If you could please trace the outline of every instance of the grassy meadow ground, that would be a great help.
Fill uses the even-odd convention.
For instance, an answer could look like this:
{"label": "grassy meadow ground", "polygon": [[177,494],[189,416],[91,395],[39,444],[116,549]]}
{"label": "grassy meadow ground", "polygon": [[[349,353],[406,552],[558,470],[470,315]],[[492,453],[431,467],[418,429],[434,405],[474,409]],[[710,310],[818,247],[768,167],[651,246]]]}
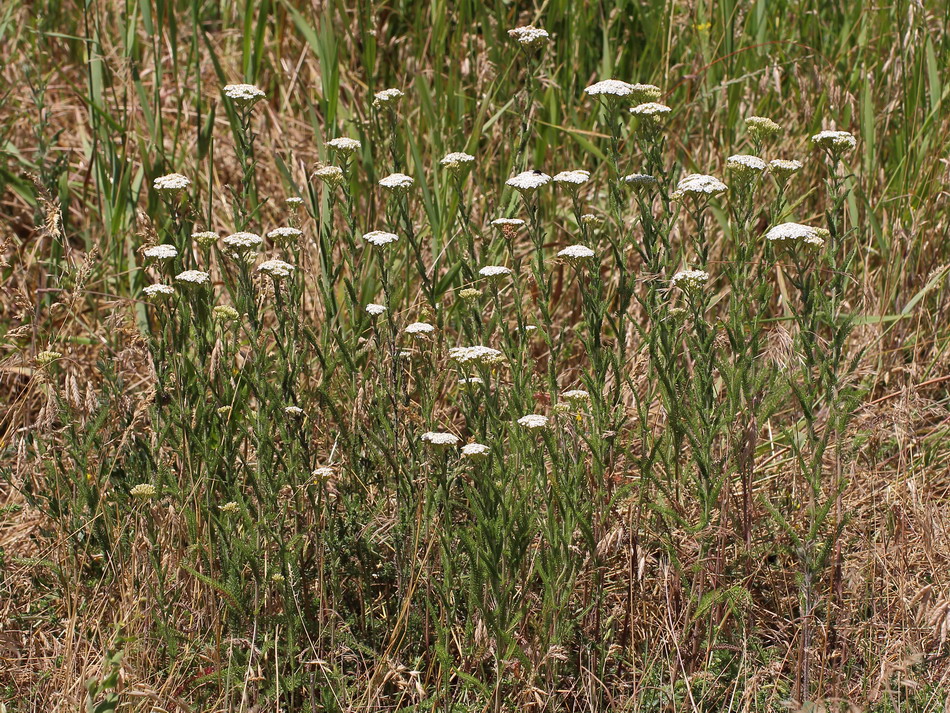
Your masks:
{"label": "grassy meadow ground", "polygon": [[[7,0],[0,4],[0,711],[448,711],[946,711],[950,705],[950,376],[948,156],[950,141],[950,5],[939,2],[560,0],[533,3],[496,0]],[[267,98],[245,105],[222,91],[230,83],[256,84]],[[598,95],[584,89],[606,78],[658,86]],[[549,34],[522,46],[507,30],[532,24]],[[833,128],[854,135],[855,147],[809,137]],[[155,179],[175,172],[189,179],[183,189],[155,187]],[[768,166],[733,154],[802,162]],[[745,120],[756,115],[778,123],[777,132]]]}

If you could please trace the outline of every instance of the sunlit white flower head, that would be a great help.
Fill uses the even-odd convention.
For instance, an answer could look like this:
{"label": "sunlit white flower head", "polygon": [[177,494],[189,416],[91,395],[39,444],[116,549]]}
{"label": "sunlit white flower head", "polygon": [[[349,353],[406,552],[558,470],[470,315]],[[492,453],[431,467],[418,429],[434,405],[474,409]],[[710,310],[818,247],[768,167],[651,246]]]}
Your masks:
{"label": "sunlit white flower head", "polygon": [[297,228],[288,226],[284,226],[273,229],[267,233],[267,237],[274,242],[280,244],[284,244],[293,242],[299,239],[303,234],[301,230]]}
{"label": "sunlit white flower head", "polygon": [[756,141],[760,142],[765,139],[777,135],[782,132],[781,126],[772,120],[766,117],[756,116],[750,116],[745,121],[746,126],[750,136]]}
{"label": "sunlit white flower head", "polygon": [[529,430],[537,430],[545,428],[548,423],[548,419],[546,416],[535,414],[528,414],[518,419],[516,423]]}
{"label": "sunlit white flower head", "polygon": [[407,193],[412,187],[414,183],[413,177],[400,173],[394,173],[378,181],[379,185],[392,193],[401,194]]}
{"label": "sunlit white flower head", "polygon": [[422,434],[421,440],[427,443],[431,446],[441,448],[447,448],[458,444],[461,439],[457,436],[451,433],[445,432],[427,432]]}
{"label": "sunlit white flower head", "polygon": [[207,272],[196,270],[187,270],[178,274],[175,278],[176,281],[188,285],[201,286],[210,283],[210,276]]}
{"label": "sunlit white flower head", "polygon": [[147,483],[141,483],[132,487],[129,492],[132,497],[141,500],[152,500],[157,494],[157,490],[154,485]]}
{"label": "sunlit white flower head", "polygon": [[834,154],[842,153],[855,148],[857,142],[855,137],[848,131],[824,130],[812,136],[811,140],[815,145],[828,151]]}
{"label": "sunlit white flower head", "polygon": [[779,182],[783,183],[788,180],[791,176],[801,170],[804,164],[797,160],[774,159],[769,162],[769,169]]}
{"label": "sunlit white flower head", "polygon": [[652,175],[640,173],[635,173],[624,176],[622,180],[627,184],[636,187],[651,186],[657,184],[657,179]]}
{"label": "sunlit white flower head", "polygon": [[172,295],[176,292],[173,287],[165,284],[152,284],[144,288],[143,292],[148,299],[153,300],[158,300]]}
{"label": "sunlit white flower head", "polygon": [[143,253],[145,257],[151,258],[157,260],[166,260],[175,258],[179,254],[175,246],[168,244],[159,244],[146,249]]}
{"label": "sunlit white flower head", "polygon": [[374,97],[373,106],[378,109],[380,108],[387,107],[392,108],[404,95],[403,91],[393,88],[391,88],[375,93]]}
{"label": "sunlit white flower head", "polygon": [[476,460],[481,460],[487,457],[490,453],[490,448],[486,445],[478,443],[470,443],[463,446],[461,450],[461,455],[467,459]]}
{"label": "sunlit white flower head", "polygon": [[284,411],[286,415],[293,417],[302,417],[304,414],[304,410],[297,406],[292,405],[284,407]]}
{"label": "sunlit white flower head", "polygon": [[783,247],[790,247],[800,244],[816,248],[824,245],[825,230],[793,222],[787,222],[772,227],[766,232],[765,239],[775,245]]}
{"label": "sunlit white flower head", "polygon": [[375,317],[381,315],[386,311],[386,307],[383,305],[375,303],[370,303],[366,305],[365,310],[368,314]]}
{"label": "sunlit white flower head", "polygon": [[490,365],[500,363],[504,361],[504,355],[499,351],[489,347],[478,345],[473,346],[450,348],[448,353],[449,358],[461,364],[475,364]]}
{"label": "sunlit white flower head", "polygon": [[723,182],[713,176],[701,174],[689,174],[679,181],[675,190],[672,195],[674,198],[691,197],[706,197],[718,194],[726,191],[727,187]]}
{"label": "sunlit white flower head", "polygon": [[498,278],[510,275],[512,271],[508,267],[491,265],[482,267],[479,271],[479,275],[488,278]]}
{"label": "sunlit white flower head", "polygon": [[334,188],[341,186],[345,181],[345,175],[343,171],[339,166],[331,165],[326,165],[315,170],[312,175],[319,179],[329,187]]}
{"label": "sunlit white flower head", "polygon": [[661,95],[661,90],[654,85],[642,84],[632,84],[621,80],[607,79],[596,83],[585,88],[584,92],[588,95],[611,100],[625,98],[638,104],[657,100]]}
{"label": "sunlit white flower head", "polygon": [[525,225],[525,221],[518,218],[499,218],[492,221],[491,224],[496,227],[503,229],[515,229],[524,225]]}
{"label": "sunlit white flower head", "polygon": [[302,205],[304,201],[300,196],[293,196],[285,198],[285,202],[286,204],[293,207],[298,207]]}
{"label": "sunlit white flower head", "polygon": [[218,506],[219,511],[226,514],[236,514],[240,511],[240,507],[236,501],[230,501]]}
{"label": "sunlit white flower head", "polygon": [[570,191],[576,191],[582,185],[586,183],[590,180],[590,172],[586,170],[578,169],[574,170],[564,171],[556,174],[552,179],[553,182],[561,185]]}
{"label": "sunlit white flower head", "polygon": [[476,376],[461,378],[457,381],[459,385],[475,384],[484,384],[484,380],[480,377]]}
{"label": "sunlit white flower head", "polygon": [[294,270],[294,266],[279,259],[271,259],[261,263],[256,270],[259,272],[268,275],[275,280],[285,278],[290,276]]}
{"label": "sunlit white flower head", "polygon": [[192,234],[192,239],[201,247],[207,248],[212,246],[218,242],[219,238],[218,233],[211,231],[200,231]]}
{"label": "sunlit white flower head", "polygon": [[257,234],[242,231],[230,235],[223,238],[222,242],[227,246],[239,254],[245,253],[258,247],[263,243],[263,239]]}
{"label": "sunlit white flower head", "polygon": [[153,187],[160,195],[171,197],[180,195],[183,192],[191,185],[191,180],[179,173],[174,173],[158,177],[153,182]]}
{"label": "sunlit white flower head", "polygon": [[749,181],[764,172],[767,166],[766,162],[760,158],[755,156],[743,154],[738,154],[727,157],[726,164],[726,168],[741,182]]}
{"label": "sunlit white flower head", "polygon": [[678,272],[671,278],[671,285],[688,292],[699,288],[709,281],[710,276],[707,272],[700,270],[693,270],[691,269]]}
{"label": "sunlit white flower head", "polygon": [[314,483],[323,483],[335,477],[336,469],[330,466],[320,466],[313,470],[311,474]]}
{"label": "sunlit white flower head", "polygon": [[599,226],[605,223],[605,218],[599,215],[589,213],[581,215],[580,220],[583,225],[592,226]]}
{"label": "sunlit white flower head", "polygon": [[508,35],[512,38],[522,47],[529,49],[536,49],[545,45],[549,40],[549,33],[543,29],[535,27],[531,25],[508,29]]}
{"label": "sunlit white flower head", "polygon": [[578,389],[575,389],[569,390],[561,394],[561,398],[576,407],[590,401],[590,394],[586,390]]}
{"label": "sunlit white flower head", "polygon": [[582,245],[572,245],[561,250],[557,253],[558,257],[565,259],[572,262],[586,261],[595,257],[595,252],[586,246]]}
{"label": "sunlit white flower head", "polygon": [[225,96],[236,104],[243,108],[249,108],[266,97],[266,93],[254,85],[248,84],[229,84],[222,89]]}
{"label": "sunlit white flower head", "polygon": [[437,330],[432,324],[425,322],[415,322],[406,326],[405,333],[416,337],[423,337],[433,333]]}
{"label": "sunlit white flower head", "polygon": [[458,173],[466,167],[474,163],[475,157],[469,154],[462,152],[451,152],[441,159],[440,164],[449,171],[453,173]]}
{"label": "sunlit white flower head", "polygon": [[671,110],[670,106],[655,102],[647,102],[630,108],[630,113],[637,116],[646,117],[657,117],[669,114]]}
{"label": "sunlit white flower head", "polygon": [[364,234],[362,237],[364,240],[375,246],[380,247],[390,243],[396,242],[398,238],[397,234],[376,230]]}
{"label": "sunlit white flower head", "polygon": [[339,137],[327,141],[327,146],[344,156],[349,156],[358,151],[361,147],[361,142],[358,140],[346,137]]}
{"label": "sunlit white flower head", "polygon": [[523,195],[531,195],[539,188],[550,183],[551,177],[543,172],[536,170],[523,172],[507,180],[506,185],[515,189]]}

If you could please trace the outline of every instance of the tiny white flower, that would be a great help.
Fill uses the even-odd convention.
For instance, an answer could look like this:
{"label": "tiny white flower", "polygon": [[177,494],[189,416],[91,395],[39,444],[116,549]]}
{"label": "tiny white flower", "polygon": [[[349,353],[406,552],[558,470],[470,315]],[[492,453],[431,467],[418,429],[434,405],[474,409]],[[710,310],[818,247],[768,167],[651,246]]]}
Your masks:
{"label": "tiny white flower", "polygon": [[173,196],[179,195],[191,185],[191,180],[179,173],[173,173],[155,178],[153,184],[153,188],[162,195]]}
{"label": "tiny white flower", "polygon": [[499,218],[492,221],[491,224],[496,227],[503,228],[507,227],[516,228],[524,225],[525,221],[518,218]]}
{"label": "tiny white flower", "polygon": [[228,84],[223,89],[224,95],[235,103],[243,108],[249,108],[261,100],[267,98],[265,92],[256,86],[249,84]]}
{"label": "tiny white flower", "polygon": [[368,314],[375,317],[381,315],[386,311],[386,307],[383,305],[374,303],[370,303],[366,305],[365,310]]}
{"label": "tiny white flower", "polygon": [[790,247],[800,243],[815,247],[821,247],[824,243],[823,230],[794,222],[786,222],[772,227],[766,232],[765,239],[771,243],[784,247]]}
{"label": "tiny white flower", "polygon": [[201,247],[207,248],[213,246],[219,239],[218,233],[211,231],[200,231],[192,234],[192,239]]}
{"label": "tiny white flower", "polygon": [[582,224],[590,226],[598,226],[602,225],[606,222],[604,216],[589,213],[581,215],[580,220]]}
{"label": "tiny white flower", "polygon": [[578,261],[587,260],[595,257],[595,252],[586,246],[582,245],[572,245],[560,250],[557,255],[560,257],[570,261]]}
{"label": "tiny white flower", "polygon": [[485,365],[497,364],[504,361],[504,355],[499,351],[489,347],[478,345],[473,346],[450,348],[448,353],[449,358],[461,364],[475,363]]}
{"label": "tiny white flower", "polygon": [[760,158],[752,155],[740,154],[729,156],[726,160],[726,168],[732,172],[740,181],[748,181],[764,172],[767,167],[766,162]]}
{"label": "tiny white flower", "polygon": [[292,406],[286,406],[284,409],[285,414],[292,417],[302,417],[304,414],[304,410],[299,407],[291,405]]}
{"label": "tiny white flower", "polygon": [[633,107],[629,110],[631,114],[639,116],[654,117],[662,116],[670,113],[671,109],[669,106],[655,102],[647,102]]}
{"label": "tiny white flower", "polygon": [[475,157],[469,154],[462,152],[451,152],[441,159],[440,164],[448,170],[452,172],[459,172],[468,165],[474,163]]}
{"label": "tiny white flower", "polygon": [[686,291],[697,289],[706,283],[710,277],[707,272],[700,270],[694,270],[691,269],[678,272],[671,278],[671,285]]}
{"label": "tiny white flower", "polygon": [[803,163],[797,160],[774,159],[769,162],[769,171],[781,182],[787,181],[792,175],[802,169]]}
{"label": "tiny white flower", "polygon": [[304,201],[302,197],[296,196],[292,196],[285,199],[285,203],[293,207],[298,207],[302,205]]}
{"label": "tiny white flower", "polygon": [[278,280],[290,276],[296,267],[279,259],[272,259],[263,262],[258,266],[257,271],[270,276],[275,280]]}
{"label": "tiny white flower", "polygon": [[375,246],[380,247],[398,240],[398,236],[392,233],[376,230],[363,234],[363,239]]}
{"label": "tiny white flower", "polygon": [[486,458],[490,453],[490,448],[486,445],[478,443],[470,443],[463,446],[461,450],[461,455],[466,458],[474,460],[478,460]]}
{"label": "tiny white flower", "polygon": [[834,130],[824,130],[812,136],[811,140],[816,146],[835,153],[843,152],[855,148],[857,140],[850,132]]}
{"label": "tiny white flower", "polygon": [[523,195],[529,195],[535,192],[539,188],[547,184],[551,181],[551,177],[540,171],[535,170],[523,172],[507,180],[506,185],[516,189]]}
{"label": "tiny white flower", "polygon": [[146,257],[158,260],[165,260],[174,258],[178,256],[178,252],[174,245],[166,244],[161,244],[146,249],[143,253],[145,257]]}
{"label": "tiny white flower", "polygon": [[751,116],[745,120],[746,127],[751,137],[757,141],[761,141],[764,139],[781,133],[781,126],[767,117]]}
{"label": "tiny white flower", "polygon": [[434,333],[436,329],[433,325],[425,322],[415,322],[406,326],[405,333],[416,337],[423,337],[426,335]]}
{"label": "tiny white flower", "polygon": [[721,193],[727,190],[727,186],[721,181],[713,176],[701,174],[689,174],[680,180],[673,194],[673,198],[680,198],[685,196],[706,197]]}
{"label": "tiny white flower", "polygon": [[508,35],[514,39],[519,45],[528,49],[536,49],[546,44],[549,40],[549,33],[543,29],[535,27],[531,25],[508,29]]}
{"label": "tiny white flower", "polygon": [[511,274],[511,269],[503,266],[484,266],[479,271],[479,275],[488,278],[499,278]]}
{"label": "tiny white flower", "polygon": [[319,168],[314,171],[312,175],[322,181],[330,188],[335,188],[341,185],[346,181],[344,171],[339,166],[331,165],[327,165]]}
{"label": "tiny white flower", "polygon": [[457,436],[451,433],[443,432],[427,432],[422,434],[421,440],[436,448],[447,448],[458,444],[461,439]]}
{"label": "tiny white flower", "polygon": [[175,291],[173,287],[165,284],[152,284],[144,288],[143,292],[147,298],[154,300],[173,295]]}
{"label": "tiny white flower", "polygon": [[518,419],[516,423],[529,430],[536,430],[545,428],[548,423],[548,419],[546,416],[535,414],[528,414]]}
{"label": "tiny white flower", "polygon": [[404,95],[403,91],[393,88],[391,88],[375,93],[374,97],[373,106],[378,109],[384,107],[393,107]]}
{"label": "tiny white flower", "polygon": [[561,172],[552,177],[552,181],[562,185],[569,190],[577,190],[582,185],[586,183],[590,180],[590,171],[578,169]]}
{"label": "tiny white flower", "polygon": [[574,404],[589,401],[590,399],[590,394],[586,390],[576,389],[568,390],[560,395],[565,400]]}
{"label": "tiny white flower", "polygon": [[408,192],[412,187],[414,183],[414,179],[406,174],[398,173],[394,173],[378,181],[379,185],[393,193],[402,194]]}
{"label": "tiny white flower", "polygon": [[652,175],[640,173],[635,173],[624,176],[622,180],[629,185],[636,187],[656,185],[657,179]]}
{"label": "tiny white flower", "polygon": [[264,240],[258,235],[253,233],[241,231],[230,235],[223,238],[222,242],[240,254],[251,250],[261,245]]}
{"label": "tiny white flower", "polygon": [[312,470],[311,477],[315,483],[321,483],[329,480],[334,477],[336,470],[330,466],[322,466]]}
{"label": "tiny white flower", "polygon": [[178,274],[175,278],[176,281],[191,285],[201,286],[210,283],[210,276],[207,272],[196,270],[187,270]]}
{"label": "tiny white flower", "polygon": [[361,148],[361,142],[358,140],[346,137],[340,137],[328,140],[326,145],[344,156],[350,156]]}
{"label": "tiny white flower", "polygon": [[630,83],[621,80],[607,79],[598,82],[585,88],[584,92],[590,96],[595,96],[610,95],[620,97],[628,96],[634,93],[634,86]]}
{"label": "tiny white flower", "polygon": [[147,483],[141,483],[132,487],[129,492],[132,497],[141,500],[152,500],[157,494],[157,490],[154,485]]}
{"label": "tiny white flower", "polygon": [[276,228],[268,232],[267,237],[276,243],[282,244],[292,242],[298,240],[303,234],[301,230],[297,228],[288,226]]}

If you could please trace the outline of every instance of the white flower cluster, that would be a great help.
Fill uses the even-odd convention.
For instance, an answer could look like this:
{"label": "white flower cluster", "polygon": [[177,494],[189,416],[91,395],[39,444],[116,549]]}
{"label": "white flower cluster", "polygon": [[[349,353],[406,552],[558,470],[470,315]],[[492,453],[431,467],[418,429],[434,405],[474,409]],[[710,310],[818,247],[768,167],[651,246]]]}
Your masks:
{"label": "white flower cluster", "polygon": [[375,317],[381,315],[386,311],[386,307],[383,305],[375,303],[370,303],[366,305],[365,310],[368,314]]}
{"label": "white flower cluster", "polygon": [[855,137],[850,133],[846,131],[832,130],[824,130],[812,136],[811,141],[817,146],[834,153],[838,153],[850,150],[855,148],[857,142]]}
{"label": "white flower cluster", "polygon": [[783,247],[792,247],[798,244],[802,244],[814,248],[821,248],[824,244],[824,230],[793,222],[787,222],[772,227],[766,232],[765,239],[771,243]]}
{"label": "white flower cluster", "polygon": [[345,156],[351,155],[361,148],[361,142],[358,140],[346,137],[338,137],[327,142],[327,146]]}
{"label": "white flower cluster", "polygon": [[375,246],[380,247],[398,240],[398,236],[395,234],[383,231],[375,230],[365,234],[362,236],[364,240]]}
{"label": "white flower cluster", "polygon": [[267,233],[267,237],[276,243],[283,244],[290,243],[299,239],[303,234],[301,230],[297,228],[289,226],[284,226],[273,229]]}
{"label": "white flower cluster", "polygon": [[679,181],[675,190],[672,195],[675,198],[680,198],[688,196],[699,197],[706,197],[718,194],[726,191],[727,187],[723,182],[713,176],[701,174],[689,174]]}
{"label": "white flower cluster", "polygon": [[392,107],[405,95],[401,90],[394,88],[389,88],[375,93],[374,97],[373,106],[378,109],[385,107]]}
{"label": "white flower cluster", "polygon": [[518,419],[516,423],[529,430],[537,430],[545,428],[548,423],[548,419],[546,416],[537,414],[528,414]]}
{"label": "white flower cluster", "polygon": [[608,99],[629,97],[638,104],[656,101],[661,95],[661,90],[657,86],[646,84],[634,84],[614,79],[606,79],[598,82],[585,88],[584,92],[589,96],[603,97]]}
{"label": "white flower cluster", "polygon": [[572,245],[560,250],[557,255],[562,258],[572,262],[586,260],[595,257],[595,252],[587,246],[581,245]]}
{"label": "white flower cluster", "polygon": [[318,168],[313,172],[313,176],[321,180],[330,188],[335,188],[341,185],[345,182],[345,176],[343,170],[338,166],[332,165],[329,165]]}
{"label": "white flower cluster", "polygon": [[795,173],[802,169],[803,165],[800,161],[794,160],[778,159],[774,159],[769,162],[769,171],[781,182],[785,182]]}
{"label": "white flower cluster", "polygon": [[469,154],[462,152],[451,152],[441,159],[440,164],[451,172],[458,172],[468,165],[474,163],[475,157]]}
{"label": "white flower cluster", "polygon": [[460,442],[460,438],[452,433],[444,432],[427,432],[422,434],[421,440],[434,447],[445,448],[456,445]]}
{"label": "white flower cluster", "polygon": [[173,295],[175,291],[173,287],[165,284],[151,284],[153,285],[146,286],[143,291],[147,298],[154,300]]}
{"label": "white flower cluster", "polygon": [[297,418],[304,416],[304,410],[297,406],[291,405],[284,407],[284,411],[286,415]]}
{"label": "white flower cluster", "polygon": [[478,345],[464,347],[454,347],[449,349],[449,358],[461,364],[472,364],[491,365],[500,363],[504,361],[504,355],[499,351],[489,347]]}
{"label": "white flower cluster", "polygon": [[416,337],[422,337],[426,335],[434,333],[436,329],[433,325],[426,322],[414,322],[405,327],[405,333]]}
{"label": "white flower cluster", "polygon": [[207,272],[196,270],[187,270],[178,274],[175,278],[176,281],[191,285],[199,286],[207,284],[210,282],[210,276]]}
{"label": "white flower cluster", "polygon": [[740,154],[729,156],[726,160],[726,167],[735,177],[740,182],[749,182],[756,177],[760,175],[766,170],[767,166],[766,162],[760,158],[752,155]]}
{"label": "white flower cluster", "polygon": [[657,184],[657,179],[653,176],[649,174],[638,173],[635,173],[624,176],[622,180],[626,183],[635,187],[650,186]]}
{"label": "white flower cluster", "polygon": [[200,231],[192,234],[192,239],[201,247],[207,248],[212,246],[218,242],[219,238],[218,233],[211,231]]}
{"label": "white flower cluster", "polygon": [[241,231],[227,236],[221,241],[227,246],[239,253],[243,253],[258,247],[263,243],[263,239],[258,234]]}
{"label": "white flower cluster", "polygon": [[586,183],[590,180],[590,172],[586,170],[578,169],[574,170],[564,171],[556,174],[552,179],[554,183],[561,184],[569,190],[575,190],[580,186]]}
{"label": "white flower cluster", "polygon": [[286,204],[293,207],[298,207],[304,204],[303,198],[296,196],[286,197],[285,202]]}
{"label": "white flower cluster", "polygon": [[229,84],[222,89],[225,96],[236,104],[244,108],[249,108],[261,100],[267,98],[265,92],[256,86],[249,84]]}
{"label": "white flower cluster", "polygon": [[745,121],[747,129],[750,135],[754,140],[759,141],[781,133],[781,126],[772,120],[766,117],[756,116],[750,116]]}
{"label": "white flower cluster", "polygon": [[153,189],[163,195],[172,196],[177,195],[184,191],[191,185],[191,181],[184,175],[177,173],[173,173],[158,177],[153,182]]}
{"label": "white flower cluster", "polygon": [[499,278],[511,274],[512,270],[504,266],[493,266],[484,266],[479,271],[479,275],[488,278]]}
{"label": "white flower cluster", "polygon": [[490,448],[486,445],[478,443],[470,443],[463,446],[461,450],[461,455],[466,458],[474,460],[480,460],[486,458],[490,453]]}
{"label": "white flower cluster", "polygon": [[671,109],[669,106],[655,102],[647,102],[633,107],[629,110],[631,114],[643,117],[659,117],[670,113]]}
{"label": "white flower cluster", "polygon": [[531,195],[538,189],[548,184],[551,180],[550,176],[538,170],[532,170],[523,172],[507,180],[506,185],[515,189],[523,195]]}
{"label": "white flower cluster", "polygon": [[586,390],[576,389],[566,391],[561,394],[561,398],[575,406],[586,402],[590,400],[590,394]]}
{"label": "white flower cluster", "polygon": [[491,224],[496,227],[503,228],[516,228],[524,225],[525,221],[518,218],[500,218],[492,220]]}
{"label": "white flower cluster", "polygon": [[516,41],[521,46],[528,49],[536,49],[547,43],[549,39],[549,34],[546,30],[529,25],[508,30],[508,35]]}
{"label": "white flower cluster", "polygon": [[401,194],[408,192],[412,187],[414,183],[413,178],[405,174],[399,173],[394,173],[378,181],[380,186],[394,193]]}
{"label": "white flower cluster", "polygon": [[178,252],[174,245],[167,244],[161,244],[146,249],[143,253],[145,257],[160,260],[172,259],[178,256]]}
{"label": "white flower cluster", "polygon": [[711,278],[706,271],[689,269],[676,273],[671,280],[671,286],[678,287],[687,292],[702,287]]}
{"label": "white flower cluster", "polygon": [[261,263],[257,268],[257,272],[271,276],[275,280],[289,277],[295,269],[293,265],[278,259],[271,259]]}

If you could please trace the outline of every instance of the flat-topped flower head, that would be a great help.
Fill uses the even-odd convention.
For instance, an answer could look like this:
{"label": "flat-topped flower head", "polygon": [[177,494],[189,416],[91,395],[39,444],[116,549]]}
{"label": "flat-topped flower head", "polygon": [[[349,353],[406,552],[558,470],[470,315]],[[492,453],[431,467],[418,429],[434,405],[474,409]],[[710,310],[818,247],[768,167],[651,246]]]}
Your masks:
{"label": "flat-topped flower head", "polygon": [[518,419],[517,423],[528,430],[537,430],[544,429],[548,423],[548,419],[546,416],[537,414],[528,414]]}
{"label": "flat-topped flower head", "polygon": [[211,247],[217,243],[219,239],[219,235],[215,232],[211,231],[200,231],[192,234],[192,238],[200,247],[205,248]]}
{"label": "flat-topped flower head", "polygon": [[256,270],[260,273],[268,275],[276,281],[290,276],[296,268],[292,265],[279,259],[271,259],[261,263]]}
{"label": "flat-topped flower head", "polygon": [[365,310],[369,315],[374,317],[382,315],[386,311],[386,307],[383,305],[375,303],[370,303],[366,305]]}
{"label": "flat-topped flower head", "polygon": [[641,117],[654,117],[658,118],[668,114],[672,111],[669,106],[656,102],[651,101],[636,105],[629,110],[631,114]]}
{"label": "flat-topped flower head", "polygon": [[657,184],[657,179],[653,176],[649,174],[639,173],[633,173],[623,177],[623,182],[636,188],[653,186]]}
{"label": "flat-topped flower head", "polygon": [[553,176],[552,181],[572,192],[577,191],[579,188],[590,180],[590,172],[581,168],[576,170],[572,170],[560,172]]}
{"label": "flat-topped flower head", "polygon": [[229,305],[217,305],[212,308],[212,318],[213,320],[222,324],[228,324],[237,322],[240,318],[240,313],[233,307]]}
{"label": "flat-topped flower head", "polygon": [[575,264],[593,259],[595,256],[595,251],[586,246],[578,244],[566,247],[557,253],[558,257]]}
{"label": "flat-topped flower head", "polygon": [[475,376],[470,377],[460,378],[457,383],[460,385],[471,385],[469,384],[478,385],[484,384],[484,381],[481,377]]}
{"label": "flat-topped flower head", "polygon": [[426,432],[421,435],[421,440],[434,448],[448,448],[457,445],[461,439],[457,436],[451,433],[445,432]]}
{"label": "flat-topped flower head", "polygon": [[236,501],[230,501],[218,506],[219,511],[225,514],[236,514],[240,512],[240,507]]}
{"label": "flat-topped flower head", "polygon": [[776,136],[782,132],[781,126],[772,120],[766,117],[756,116],[751,116],[745,119],[746,128],[750,136],[756,143],[760,143],[766,139]]}
{"label": "flat-topped flower head", "polygon": [[441,159],[440,164],[447,170],[454,175],[458,175],[467,167],[474,163],[475,157],[469,154],[462,152],[451,152]]}
{"label": "flat-topped flower head", "polygon": [[302,230],[289,226],[284,226],[273,229],[267,233],[267,237],[275,243],[280,244],[289,244],[295,242],[303,235]]}
{"label": "flat-topped flower head", "polygon": [[701,174],[689,174],[680,180],[672,196],[677,199],[686,197],[701,198],[706,198],[726,191],[727,187],[723,182],[713,176]]}
{"label": "flat-topped flower head", "polygon": [[345,183],[345,175],[343,171],[339,166],[332,165],[328,165],[319,168],[314,171],[312,175],[320,180],[331,189],[339,187]]}
{"label": "flat-topped flower head", "polygon": [[376,230],[363,234],[362,239],[377,247],[380,247],[397,241],[398,237],[396,234],[383,231]]}
{"label": "flat-topped flower head", "polygon": [[299,418],[305,415],[305,413],[303,409],[295,405],[291,405],[284,407],[284,412],[285,414],[294,418]]}
{"label": "flat-topped flower head", "polygon": [[461,450],[462,457],[471,460],[482,460],[488,457],[490,450],[489,446],[478,443],[470,443],[463,446]]}
{"label": "flat-topped flower head", "polygon": [[226,236],[222,241],[225,245],[238,254],[245,254],[258,247],[263,243],[263,239],[258,234],[242,231]]}
{"label": "flat-topped flower head", "polygon": [[448,354],[450,359],[460,364],[472,364],[491,365],[498,364],[504,361],[504,356],[500,351],[486,346],[475,345],[466,347],[456,347],[450,348]]}
{"label": "flat-topped flower head", "polygon": [[596,227],[602,225],[606,222],[605,218],[602,216],[590,213],[580,215],[580,220],[583,225],[591,227]]}
{"label": "flat-topped flower head", "polygon": [[155,498],[157,494],[157,490],[155,486],[149,483],[141,483],[132,487],[129,492],[132,497],[136,499],[146,501]]}
{"label": "flat-topped flower head", "polygon": [[479,269],[479,275],[486,278],[493,279],[499,279],[509,275],[513,272],[508,267],[491,265],[489,266],[485,266]]}
{"label": "flat-topped flower head", "polygon": [[515,40],[519,46],[528,50],[534,50],[539,49],[548,43],[550,37],[548,32],[544,29],[535,27],[532,24],[507,30],[508,35]]}
{"label": "flat-topped flower head", "polygon": [[432,324],[425,322],[415,322],[406,326],[404,332],[414,337],[420,338],[425,337],[434,333],[436,329]]}
{"label": "flat-topped flower head", "polygon": [[226,97],[238,106],[242,108],[247,109],[253,106],[258,102],[266,98],[265,92],[256,86],[249,84],[230,84],[223,87],[223,92]]}
{"label": "flat-topped flower head", "polygon": [[608,79],[597,82],[585,88],[583,92],[589,96],[629,97],[634,93],[634,85],[625,81],[613,79]]}
{"label": "flat-topped flower head", "polygon": [[517,235],[519,228],[525,225],[525,221],[518,218],[499,218],[492,221],[491,225],[499,229],[505,238],[511,240]]}
{"label": "flat-topped flower head", "polygon": [[180,196],[191,185],[191,181],[184,175],[177,173],[173,173],[158,177],[153,182],[153,189],[161,195],[168,198]]}
{"label": "flat-topped flower head", "polygon": [[726,160],[726,168],[740,181],[748,181],[762,174],[767,167],[766,162],[760,158],[752,155],[740,154],[729,156]]}
{"label": "flat-topped flower head", "polygon": [[787,182],[790,177],[802,169],[803,165],[799,160],[774,159],[769,162],[769,170],[781,184]]}
{"label": "flat-topped flower head", "polygon": [[147,299],[154,301],[158,301],[174,295],[175,291],[172,286],[164,284],[152,284],[144,288],[143,292]]}
{"label": "flat-topped flower head", "polygon": [[394,173],[385,177],[379,181],[379,185],[383,188],[395,194],[406,194],[413,187],[414,179],[406,174],[398,173]]}
{"label": "flat-topped flower head", "polygon": [[818,147],[823,149],[829,153],[836,156],[855,148],[857,142],[856,139],[850,132],[837,130],[824,130],[812,136],[810,141]]}
{"label": "flat-topped flower head", "polygon": [[538,170],[529,170],[521,173],[507,180],[506,185],[515,189],[524,196],[532,195],[540,188],[548,184],[551,180],[550,176]]}
{"label": "flat-topped flower head", "polygon": [[590,394],[586,390],[578,389],[573,389],[564,392],[560,395],[562,399],[573,407],[577,408],[590,402]]}
{"label": "flat-topped flower head", "polygon": [[824,245],[823,230],[794,222],[786,222],[772,227],[765,233],[765,239],[770,243],[777,246],[789,248],[798,245],[806,245],[810,247],[820,247]]}
{"label": "flat-topped flower head", "polygon": [[147,248],[143,253],[145,257],[157,260],[167,260],[172,259],[178,256],[178,252],[174,245],[167,244],[161,244]]}
{"label": "flat-topped flower head", "polygon": [[326,145],[330,148],[343,156],[348,157],[360,150],[361,146],[361,142],[356,139],[345,137],[338,137],[327,141]]}
{"label": "flat-topped flower head", "polygon": [[314,484],[322,484],[332,479],[336,473],[336,468],[329,466],[320,466],[313,470],[311,474],[311,477]]}
{"label": "flat-topped flower head", "polygon": [[389,88],[375,93],[374,97],[373,106],[378,109],[385,108],[394,109],[399,100],[406,95],[401,90],[394,88]]}
{"label": "flat-topped flower head", "polygon": [[190,286],[203,286],[210,283],[210,275],[206,272],[198,270],[187,270],[178,274],[175,278],[176,282],[182,283],[183,285]]}
{"label": "flat-topped flower head", "polygon": [[679,288],[686,292],[690,292],[699,289],[708,282],[710,277],[706,271],[689,269],[678,272],[671,278],[671,286]]}
{"label": "flat-topped flower head", "polygon": [[294,208],[297,208],[303,205],[303,198],[299,196],[292,196],[285,199],[285,204]]}

